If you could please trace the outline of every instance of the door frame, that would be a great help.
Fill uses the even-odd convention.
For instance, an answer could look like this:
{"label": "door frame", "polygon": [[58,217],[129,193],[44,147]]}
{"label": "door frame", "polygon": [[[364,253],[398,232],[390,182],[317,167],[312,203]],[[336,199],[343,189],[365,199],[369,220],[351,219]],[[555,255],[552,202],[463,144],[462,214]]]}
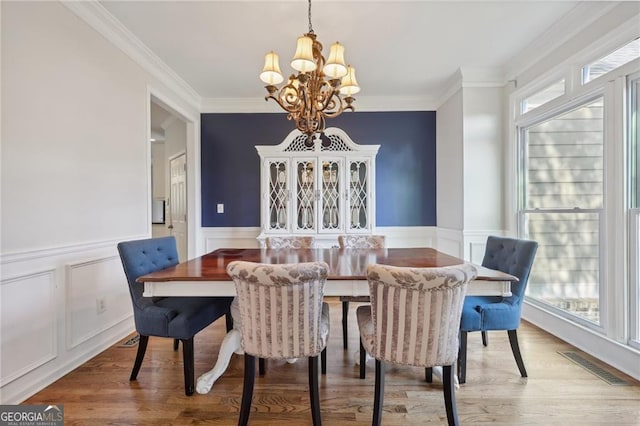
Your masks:
{"label": "door frame", "polygon": [[192,258],[201,254],[201,250],[198,236],[201,214],[200,209],[201,201],[199,196],[200,190],[200,115],[199,106],[195,105],[171,92],[152,85],[147,85],[147,91],[145,99],[147,114],[146,133],[147,155],[147,185],[148,235],[151,236],[151,136],[151,102],[156,103],[172,113],[185,122],[186,127],[185,150],[187,169],[187,259]]}

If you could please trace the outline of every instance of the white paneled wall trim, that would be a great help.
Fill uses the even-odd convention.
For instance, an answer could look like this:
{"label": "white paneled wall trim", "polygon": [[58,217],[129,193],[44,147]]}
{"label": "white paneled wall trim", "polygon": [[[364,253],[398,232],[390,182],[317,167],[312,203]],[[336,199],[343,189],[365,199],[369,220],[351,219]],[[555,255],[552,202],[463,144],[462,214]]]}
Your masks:
{"label": "white paneled wall trim", "polygon": [[[2,341],[2,351],[0,375],[0,388],[57,357],[57,334],[55,308],[55,269],[46,269],[4,279],[0,283],[0,291],[2,303],[0,325]],[[5,354],[6,348],[11,348],[16,353]],[[32,310],[37,311],[38,316],[34,318]]]}
{"label": "white paneled wall trim", "polygon": [[0,256],[1,275],[0,286],[0,345],[2,352],[0,363],[0,404],[17,404],[71,371],[123,338],[135,329],[127,283],[117,252],[117,242],[149,237],[145,235],[136,235],[114,240],[102,241],[6,254]]}
{"label": "white paneled wall trim", "polygon": [[[233,228],[229,227],[224,228],[220,227],[214,228],[201,228],[201,237],[202,241],[199,245],[202,249],[201,254],[207,253],[223,247],[228,248],[260,248],[257,238],[261,231],[260,227],[237,227]],[[385,235],[387,247],[437,247],[436,242],[436,228],[427,226],[421,227],[399,227],[377,227],[373,233]],[[334,244],[337,245],[337,239]]]}

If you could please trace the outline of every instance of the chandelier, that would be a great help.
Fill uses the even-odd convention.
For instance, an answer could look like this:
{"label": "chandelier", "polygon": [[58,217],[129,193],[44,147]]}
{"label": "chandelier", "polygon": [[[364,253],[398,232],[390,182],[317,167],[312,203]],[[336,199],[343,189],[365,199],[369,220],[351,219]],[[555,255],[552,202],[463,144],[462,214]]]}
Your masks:
{"label": "chandelier", "polygon": [[317,39],[311,24],[311,0],[308,0],[308,9],[309,31],[297,39],[297,48],[291,63],[292,68],[297,71],[297,75],[291,73],[285,85],[277,87],[284,79],[280,71],[278,55],[272,50],[265,55],[265,64],[260,79],[267,84],[265,100],[273,99],[283,109],[288,113],[287,119],[294,121],[297,129],[310,136],[315,133],[322,133],[325,128],[325,119],[335,117],[347,110],[354,111],[353,103],[356,99],[352,96],[360,91],[355,75],[355,69],[349,65],[345,65],[344,56],[344,46],[337,42],[331,46],[328,61],[322,55],[322,45]]}

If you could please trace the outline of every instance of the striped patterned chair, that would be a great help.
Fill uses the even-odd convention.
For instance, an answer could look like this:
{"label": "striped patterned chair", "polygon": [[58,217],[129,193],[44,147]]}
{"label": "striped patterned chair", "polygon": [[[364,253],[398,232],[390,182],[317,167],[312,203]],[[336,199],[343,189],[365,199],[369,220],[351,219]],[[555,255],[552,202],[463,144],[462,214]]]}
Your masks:
{"label": "striped patterned chair", "polygon": [[304,249],[313,248],[315,245],[315,241],[314,237],[294,236],[285,236],[283,237],[267,237],[265,240],[266,248],[271,249],[293,248],[294,249]]}
{"label": "striped patterned chair", "polygon": [[358,307],[357,316],[360,333],[360,372],[363,379],[365,368],[365,350],[376,359],[376,372],[373,420],[373,425],[380,425],[384,395],[384,363],[424,367],[443,366],[443,385],[446,413],[449,425],[458,425],[454,386],[454,371],[452,367],[458,357],[458,339],[461,314],[468,283],[478,273],[472,265],[463,264],[454,266],[437,268],[416,268],[368,265],[367,272],[372,304]]}
{"label": "striped patterned chair", "polygon": [[[339,247],[343,249],[384,249],[386,244],[384,235],[340,235],[338,238]],[[369,296],[340,296],[340,300],[342,303],[342,317],[343,339],[343,348],[348,349],[348,315],[350,302],[370,302]]]}
{"label": "striped patterned chair", "polygon": [[235,283],[240,317],[240,329],[243,349],[245,353],[244,382],[239,425],[248,424],[252,400],[255,371],[255,358],[278,359],[286,359],[308,357],[308,362],[310,397],[313,425],[321,425],[321,420],[318,381],[318,353],[322,356],[322,369],[326,370],[326,347],[329,331],[329,306],[322,301],[329,267],[324,262],[315,262],[291,264],[266,264],[238,261],[228,264],[227,271]]}

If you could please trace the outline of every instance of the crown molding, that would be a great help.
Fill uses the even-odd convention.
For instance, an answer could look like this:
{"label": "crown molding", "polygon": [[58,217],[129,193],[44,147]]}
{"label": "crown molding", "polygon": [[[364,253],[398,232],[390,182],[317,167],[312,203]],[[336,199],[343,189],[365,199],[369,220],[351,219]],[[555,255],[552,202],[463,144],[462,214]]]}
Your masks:
{"label": "crown molding", "polygon": [[195,90],[132,33],[118,20],[112,15],[96,0],[75,1],[61,0],[62,4],[127,55],[149,73],[172,90],[186,102],[197,110],[200,106],[201,97]]}
{"label": "crown molding", "polygon": [[[356,111],[361,112],[394,111],[430,111],[435,110],[437,105],[435,99],[428,97],[409,97],[363,96],[358,97],[354,105]],[[267,102],[262,98],[202,98],[201,113],[283,113],[283,110],[273,102]]]}
{"label": "crown molding", "polygon": [[511,59],[505,68],[505,76],[507,80],[514,79],[540,61],[551,52],[557,49],[562,45],[590,26],[596,21],[618,6],[620,2],[610,2],[604,7],[601,2],[587,2],[581,2],[556,22],[540,36]]}
{"label": "crown molding", "polygon": [[445,86],[445,88],[440,95],[436,104],[437,108],[441,106],[450,98],[462,88],[499,88],[504,87],[507,83],[502,69],[498,68],[478,68],[462,67],[452,74]]}

